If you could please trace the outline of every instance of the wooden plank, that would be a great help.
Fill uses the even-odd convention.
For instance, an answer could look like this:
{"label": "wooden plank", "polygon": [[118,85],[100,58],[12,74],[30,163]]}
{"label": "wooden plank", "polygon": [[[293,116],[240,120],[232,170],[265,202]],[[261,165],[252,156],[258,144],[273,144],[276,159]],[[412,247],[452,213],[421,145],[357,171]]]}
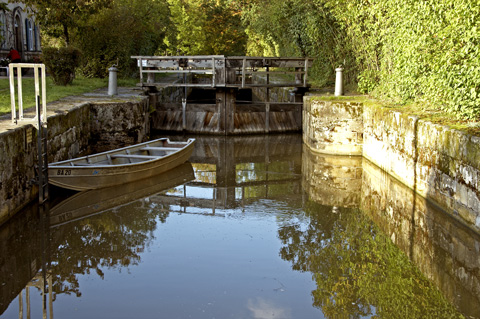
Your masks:
{"label": "wooden plank", "polygon": [[[156,87],[160,88],[177,87],[203,88],[212,88],[212,83],[169,83],[155,82],[153,83],[139,83],[138,86],[147,87]],[[279,83],[263,84],[259,84],[245,83],[245,86],[243,88],[251,88],[268,87],[272,88],[285,87],[304,87],[303,81],[300,83],[292,83],[294,82],[286,83]],[[242,84],[240,83],[228,83],[223,85],[219,85],[216,87],[242,88]]]}
{"label": "wooden plank", "polygon": [[262,76],[263,75],[273,74],[274,75],[285,75],[300,74],[304,74],[307,72],[301,71],[255,71],[251,70],[253,71],[246,71],[243,73],[248,74],[253,74]]}
{"label": "wooden plank", "polygon": [[162,70],[154,69],[150,69],[146,70],[144,69],[142,73],[156,73],[160,74],[162,73],[171,74],[169,73],[178,74],[213,74],[215,73],[211,70],[166,70],[160,69]]}
{"label": "wooden plank", "polygon": [[313,59],[297,58],[276,58],[254,57],[226,57],[226,67],[228,68],[232,67],[237,68],[241,68],[243,64],[243,60],[245,59],[245,66],[249,68],[254,68],[275,67],[304,67],[306,63],[310,68],[313,64]]}
{"label": "wooden plank", "polygon": [[[186,107],[186,111],[189,112],[216,112],[217,108],[217,104],[208,104],[192,103],[188,103],[187,101]],[[181,112],[182,110],[182,103],[160,103],[156,108],[157,111],[177,111]]]}
{"label": "wooden plank", "polygon": [[226,121],[227,123],[226,116],[225,98],[226,99],[225,89],[220,88],[216,90],[216,101],[217,101],[216,105],[217,109],[216,111],[219,115],[219,124],[218,128],[220,132],[226,132]]}
{"label": "wooden plank", "polygon": [[225,100],[226,126],[226,130],[225,132],[227,135],[234,132],[235,126],[234,120],[235,108],[236,94],[236,90],[231,89],[227,89],[225,97],[226,101]]}
{"label": "wooden plank", "polygon": [[136,59],[143,58],[141,59],[161,60],[175,60],[187,58],[191,59],[206,60],[210,60],[214,57],[218,59],[221,58],[225,58],[225,56],[223,55],[194,55],[190,56],[132,56],[130,57]]}
{"label": "wooden plank", "polygon": [[[270,103],[270,112],[301,112],[302,108],[302,105],[294,104],[272,103]],[[250,104],[236,104],[236,112],[265,112],[266,107],[266,103],[254,103]]]}
{"label": "wooden plank", "polygon": [[214,68],[223,68],[225,63],[224,62],[224,56],[215,56],[191,56],[165,57],[157,56],[159,57],[139,56],[132,56],[132,58],[136,58],[140,67],[174,68],[186,67],[203,68],[209,68],[210,70]]}
{"label": "wooden plank", "polygon": [[92,166],[99,165],[101,164],[87,163],[77,163],[71,162],[71,165],[74,166]]}

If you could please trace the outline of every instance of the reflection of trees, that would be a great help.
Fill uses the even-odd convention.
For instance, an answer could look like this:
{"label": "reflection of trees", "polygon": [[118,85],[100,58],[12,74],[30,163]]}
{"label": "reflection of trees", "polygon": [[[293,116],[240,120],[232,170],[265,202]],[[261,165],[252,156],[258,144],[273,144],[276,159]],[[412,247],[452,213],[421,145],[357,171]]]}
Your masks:
{"label": "reflection of trees", "polygon": [[216,182],[216,165],[212,164],[207,164],[195,163],[193,165],[195,173],[195,177],[198,181],[206,183],[215,184]]}
{"label": "reflection of trees", "polygon": [[144,248],[149,246],[154,238],[152,233],[156,228],[157,220],[164,224],[169,214],[169,209],[160,207],[150,208],[145,200],[133,202],[119,208],[85,219],[60,226],[51,230],[51,241],[53,247],[51,257],[51,272],[53,276],[53,291],[57,294],[65,293],[70,294],[74,292],[77,296],[81,296],[77,275],[90,274],[93,270],[103,279],[102,267],[113,268],[121,268],[138,264],[140,260],[140,253]]}
{"label": "reflection of trees", "polygon": [[429,282],[397,247],[370,221],[358,210],[326,207],[308,201],[306,210],[310,220],[307,225],[287,225],[279,229],[279,236],[283,245],[280,251],[281,258],[291,262],[294,270],[311,272],[318,288],[312,292],[314,306],[321,308],[327,318],[357,318],[361,316],[375,315],[382,318],[452,318],[461,317],[434,286]]}

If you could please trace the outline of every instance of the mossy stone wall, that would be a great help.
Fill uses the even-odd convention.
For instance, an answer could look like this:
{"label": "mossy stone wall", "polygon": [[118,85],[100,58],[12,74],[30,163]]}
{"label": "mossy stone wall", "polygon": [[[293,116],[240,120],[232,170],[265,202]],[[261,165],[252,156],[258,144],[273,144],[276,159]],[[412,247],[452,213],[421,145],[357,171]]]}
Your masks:
{"label": "mossy stone wall", "polygon": [[346,102],[324,101],[315,99],[307,96],[304,100],[304,105],[302,113],[303,121],[302,121],[304,141],[312,149],[325,154],[344,155],[362,155],[363,135],[363,104],[356,102]]}

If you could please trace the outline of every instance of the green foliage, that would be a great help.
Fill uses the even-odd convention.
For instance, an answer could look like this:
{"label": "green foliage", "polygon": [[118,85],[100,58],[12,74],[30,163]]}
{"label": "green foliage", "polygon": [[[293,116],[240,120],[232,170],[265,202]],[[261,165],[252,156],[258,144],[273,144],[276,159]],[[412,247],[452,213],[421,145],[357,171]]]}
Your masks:
{"label": "green foliage", "polygon": [[344,45],[345,33],[339,25],[330,11],[321,1],[309,0],[263,1],[252,1],[249,5],[244,7],[243,18],[249,38],[247,54],[252,55],[295,56],[307,56],[315,58],[314,64],[309,72],[311,81],[323,86],[334,82],[334,71],[341,63],[349,66],[345,71],[344,75],[348,82],[356,78],[355,67],[350,48]]}
{"label": "green foliage", "polygon": [[310,81],[322,86],[334,84],[334,69],[343,64],[346,86],[358,85],[359,91],[399,102],[414,101],[449,112],[452,116],[480,120],[480,6],[477,0],[427,0],[423,1],[401,0],[140,0],[67,0],[59,2],[52,0],[25,0],[27,5],[33,6],[45,34],[72,42],[84,52],[85,58],[82,72],[89,76],[105,76],[107,68],[118,61],[122,74],[127,75],[133,74],[134,62],[129,60],[129,55],[178,54],[194,55],[209,54],[267,56],[308,56],[316,58],[313,66],[309,71]]}
{"label": "green foliage", "polygon": [[310,78],[317,83],[332,83],[334,68],[341,64],[345,66],[346,84],[357,83],[360,91],[403,102],[414,101],[423,103],[428,107],[436,106],[457,117],[468,119],[480,119],[480,25],[480,6],[478,1],[460,0],[430,0],[422,1],[400,0],[272,0],[252,0],[244,10],[244,19],[249,37],[249,52],[272,52],[276,55],[307,55],[317,58]]}
{"label": "green foliage", "polygon": [[241,21],[241,8],[236,1],[218,0],[219,1],[205,0],[168,0],[170,7],[172,18],[176,32],[171,34],[166,42],[169,54],[178,55],[182,54],[187,55],[244,55],[245,53],[247,36]]}
{"label": "green foliage", "polygon": [[56,0],[23,0],[22,2],[31,8],[33,12],[35,12],[37,21],[41,23],[43,32],[50,36],[64,39],[66,45],[70,45],[70,40],[71,32],[75,32],[76,28],[84,19],[110,5],[114,0],[64,0],[60,1]]}
{"label": "green foliage", "polygon": [[376,71],[367,69],[358,75],[358,91],[362,93],[366,93],[370,92],[374,90],[378,82],[377,72]]}
{"label": "green foliage", "polygon": [[55,48],[51,47],[43,48],[43,60],[46,66],[48,71],[53,79],[54,83],[58,85],[67,85],[72,83],[75,76],[75,70],[78,66],[80,62],[80,51],[77,49],[70,46],[69,47]]}
{"label": "green foliage", "polygon": [[135,60],[131,59],[131,55],[154,55],[156,51],[164,51],[163,40],[170,26],[169,9],[165,1],[147,0],[142,1],[124,0],[117,0],[109,7],[102,10],[86,19],[79,27],[74,37],[74,41],[81,50],[84,58],[80,71],[87,77],[105,77],[108,73],[108,68],[117,63],[122,75],[131,75],[137,72]]}

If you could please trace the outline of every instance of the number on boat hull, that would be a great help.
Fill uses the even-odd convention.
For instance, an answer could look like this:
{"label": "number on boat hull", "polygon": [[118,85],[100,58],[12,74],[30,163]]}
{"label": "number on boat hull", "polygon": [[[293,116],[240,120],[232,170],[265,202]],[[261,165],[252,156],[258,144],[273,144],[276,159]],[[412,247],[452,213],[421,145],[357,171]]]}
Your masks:
{"label": "number on boat hull", "polygon": [[57,171],[57,175],[64,175],[66,176],[71,175],[71,170],[65,169],[66,170],[62,169],[58,169]]}

